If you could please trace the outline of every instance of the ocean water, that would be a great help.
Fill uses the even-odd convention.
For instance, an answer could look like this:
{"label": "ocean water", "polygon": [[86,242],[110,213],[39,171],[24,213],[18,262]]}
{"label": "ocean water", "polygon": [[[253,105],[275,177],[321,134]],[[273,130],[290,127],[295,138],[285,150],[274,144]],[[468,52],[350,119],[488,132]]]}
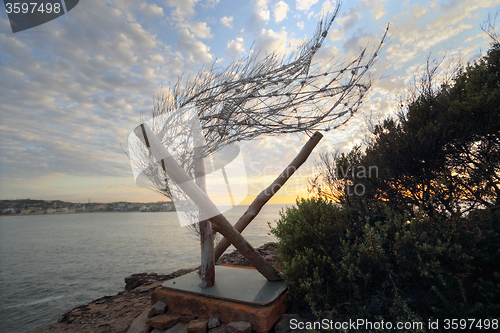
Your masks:
{"label": "ocean water", "polygon": [[[134,273],[153,272],[160,274],[168,274],[182,268],[197,267],[200,262],[199,240],[186,228],[181,228],[175,212],[157,212],[151,213],[130,212],[126,213],[103,213],[67,214],[0,218],[0,332],[19,333],[29,332],[41,326],[55,322],[66,312],[79,305],[85,304],[103,296],[116,294],[124,289],[124,278]],[[255,219],[242,234],[255,247],[276,239],[269,232],[268,222],[275,223],[283,206],[279,205],[266,205]],[[247,206],[238,206],[224,214],[232,224],[246,211]]]}

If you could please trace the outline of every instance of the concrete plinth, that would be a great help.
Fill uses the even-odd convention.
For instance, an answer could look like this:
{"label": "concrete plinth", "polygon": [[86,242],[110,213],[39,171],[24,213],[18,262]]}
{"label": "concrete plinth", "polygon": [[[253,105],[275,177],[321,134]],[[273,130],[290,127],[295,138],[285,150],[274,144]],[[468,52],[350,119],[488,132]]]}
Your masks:
{"label": "concrete plinth", "polygon": [[201,278],[197,271],[163,283],[164,288],[154,291],[151,298],[152,305],[161,300],[167,304],[169,312],[191,315],[203,318],[215,317],[226,323],[240,321],[251,322],[253,331],[262,332],[269,331],[286,309],[284,302],[286,286],[283,281],[272,282],[268,281],[257,271],[251,267],[225,266],[216,266],[216,286],[208,288],[200,288]]}

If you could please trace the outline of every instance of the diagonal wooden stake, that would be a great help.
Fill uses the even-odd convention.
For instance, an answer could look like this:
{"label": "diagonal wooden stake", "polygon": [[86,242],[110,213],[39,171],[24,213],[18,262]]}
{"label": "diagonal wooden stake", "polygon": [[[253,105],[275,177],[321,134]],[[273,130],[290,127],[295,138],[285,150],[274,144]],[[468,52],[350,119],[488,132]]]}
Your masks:
{"label": "diagonal wooden stake", "polygon": [[210,218],[215,230],[220,233],[231,242],[250,263],[269,281],[276,281],[281,280],[280,276],[276,269],[270,265],[234,227],[229,222],[221,213],[205,192],[202,191],[189,176],[179,165],[146,124],[142,124],[133,130],[137,136],[150,150],[157,161],[164,163],[167,174],[188,196],[198,207],[202,207],[204,213],[214,217]]}
{"label": "diagonal wooden stake", "polygon": [[[272,184],[260,193],[241,217],[234,226],[237,231],[241,233],[257,215],[261,209],[270,199],[284,184],[293,174],[307,159],[312,151],[323,137],[322,133],[316,132],[313,135],[303,147],[299,153],[294,159],[282,172],[275,180]],[[214,256],[215,263],[231,244],[230,240],[224,238],[216,245]]]}

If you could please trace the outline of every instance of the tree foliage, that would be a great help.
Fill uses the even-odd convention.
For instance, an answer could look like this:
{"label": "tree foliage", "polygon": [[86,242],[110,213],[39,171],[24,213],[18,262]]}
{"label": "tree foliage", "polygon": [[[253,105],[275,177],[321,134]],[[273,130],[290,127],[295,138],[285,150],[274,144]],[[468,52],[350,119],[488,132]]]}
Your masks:
{"label": "tree foliage", "polygon": [[[320,156],[320,177],[311,181],[312,198],[299,200],[296,207],[284,211],[272,232],[278,239],[278,247],[281,256],[278,265],[283,271],[294,304],[305,306],[318,318],[329,317],[340,320],[339,315],[396,322],[423,321],[452,318],[497,318],[500,314],[500,195],[500,45],[496,39],[487,54],[477,61],[457,70],[449,81],[436,87],[434,83],[438,68],[428,65],[425,76],[417,82],[415,90],[402,104],[397,116],[375,125],[364,150],[358,145],[348,153],[331,153]],[[377,173],[369,173],[370,167],[376,167]]]}
{"label": "tree foliage", "polygon": [[[386,201],[399,212],[411,212],[423,204],[430,215],[439,214],[444,216],[459,215],[479,207],[498,208],[500,204],[500,45],[496,41],[485,56],[473,64],[457,70],[451,82],[436,88],[434,82],[438,67],[428,65],[426,73],[417,84],[417,94],[413,94],[401,105],[401,109],[396,118],[387,119],[373,127],[372,137],[363,153],[356,146],[349,154],[323,155],[321,165],[322,177],[312,184],[317,194],[328,195],[333,199],[355,205],[361,200],[374,201]],[[371,168],[378,168],[378,175],[369,177],[358,170]],[[357,186],[363,189],[363,195],[348,195],[348,189]]]}

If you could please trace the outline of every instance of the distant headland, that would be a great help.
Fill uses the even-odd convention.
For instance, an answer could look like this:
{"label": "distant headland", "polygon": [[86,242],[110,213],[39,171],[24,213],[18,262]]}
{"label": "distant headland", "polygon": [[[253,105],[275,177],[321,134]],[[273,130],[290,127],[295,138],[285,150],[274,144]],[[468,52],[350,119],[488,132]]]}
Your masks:
{"label": "distant headland", "polygon": [[84,213],[91,212],[159,212],[176,211],[173,202],[167,202],[163,201],[147,203],[117,202],[111,203],[101,203],[95,202],[81,203],[75,203],[58,200],[37,200],[28,198],[26,199],[0,200],[0,215],[4,216],[15,215],[31,215],[54,214]]}

